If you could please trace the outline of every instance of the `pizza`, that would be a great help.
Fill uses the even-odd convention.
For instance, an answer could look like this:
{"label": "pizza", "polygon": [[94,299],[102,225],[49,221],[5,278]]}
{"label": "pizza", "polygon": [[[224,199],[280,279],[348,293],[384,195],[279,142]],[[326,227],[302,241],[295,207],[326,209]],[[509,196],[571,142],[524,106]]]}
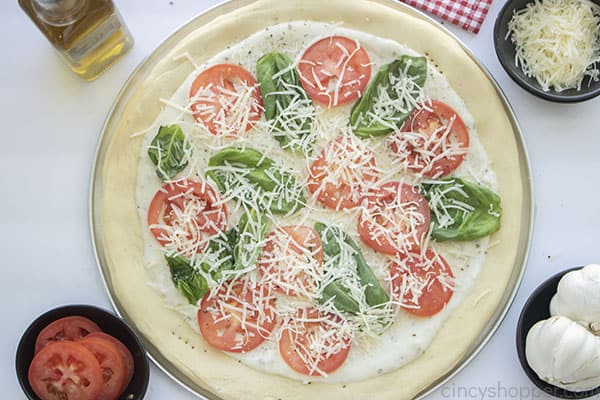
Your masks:
{"label": "pizza", "polygon": [[[497,306],[511,271],[512,244],[520,192],[506,191],[506,164],[486,145],[492,123],[504,141],[512,132],[504,117],[491,117],[481,124],[482,107],[475,104],[461,81],[457,87],[446,64],[413,44],[371,33],[365,24],[332,24],[317,18],[298,20],[289,9],[288,22],[244,26],[247,34],[201,58],[191,43],[198,43],[202,30],[169,54],[145,83],[143,96],[128,100],[129,108],[119,129],[128,140],[110,150],[127,152],[126,162],[132,171],[121,175],[114,169],[106,187],[128,187],[123,211],[114,211],[104,227],[115,259],[132,261],[130,268],[114,268],[115,283],[138,328],[191,381],[223,398],[299,398],[316,393],[344,397],[344,390],[409,398],[449,370],[463,355]],[[480,77],[472,75],[481,91],[490,94]]]}
{"label": "pizza", "polygon": [[494,191],[496,181],[469,111],[440,72],[424,56],[399,43],[343,27],[311,21],[295,21],[259,31],[198,66],[171,98],[162,100],[164,108],[152,128],[146,132],[140,155],[137,193],[148,267],[163,271],[153,277],[153,283],[211,347],[229,354],[248,366],[301,381],[348,382],[390,372],[418,357],[426,348],[439,327],[472,286],[484,262],[490,235],[500,229],[501,201]]}

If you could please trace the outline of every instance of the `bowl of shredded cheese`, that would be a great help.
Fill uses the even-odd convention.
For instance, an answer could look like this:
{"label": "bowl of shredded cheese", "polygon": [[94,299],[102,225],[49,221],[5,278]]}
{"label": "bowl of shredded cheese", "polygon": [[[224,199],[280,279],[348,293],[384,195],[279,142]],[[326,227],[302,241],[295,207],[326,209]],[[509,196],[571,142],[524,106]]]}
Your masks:
{"label": "bowl of shredded cheese", "polygon": [[497,55],[503,67],[515,82],[528,91],[544,99],[560,102],[579,102],[600,95],[600,0],[510,0],[505,4],[496,20],[494,32],[494,42]]}

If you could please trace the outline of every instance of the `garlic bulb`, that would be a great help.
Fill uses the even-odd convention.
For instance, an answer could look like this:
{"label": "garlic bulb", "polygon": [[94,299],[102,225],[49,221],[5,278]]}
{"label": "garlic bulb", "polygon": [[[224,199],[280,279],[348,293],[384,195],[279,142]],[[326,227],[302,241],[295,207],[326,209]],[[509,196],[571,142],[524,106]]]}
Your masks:
{"label": "garlic bulb", "polygon": [[577,392],[591,389],[600,386],[600,339],[579,324],[563,316],[554,316],[549,319],[537,322],[528,332],[525,349],[528,363],[541,379],[555,386]]}
{"label": "garlic bulb", "polygon": [[559,315],[564,316],[587,327],[594,333],[600,333],[600,265],[596,264],[590,264],[579,270],[570,272],[564,275],[561,279],[558,285],[557,291],[550,304],[550,312],[552,316]]}

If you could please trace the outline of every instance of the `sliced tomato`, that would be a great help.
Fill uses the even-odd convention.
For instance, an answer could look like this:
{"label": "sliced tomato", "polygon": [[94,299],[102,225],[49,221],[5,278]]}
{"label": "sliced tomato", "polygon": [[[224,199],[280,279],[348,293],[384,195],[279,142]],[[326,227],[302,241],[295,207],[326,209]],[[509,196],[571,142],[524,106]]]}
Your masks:
{"label": "sliced tomato", "polygon": [[432,100],[416,107],[398,133],[391,137],[390,145],[393,151],[397,153],[402,160],[406,160],[408,168],[427,177],[433,177],[437,178],[447,176],[459,167],[467,153],[469,145],[469,136],[468,129],[459,115],[448,105],[440,101]]}
{"label": "sliced tomato", "polygon": [[430,223],[430,210],[427,202],[423,195],[413,186],[398,182],[389,182],[371,190],[367,197],[366,205],[361,212],[358,222],[358,232],[363,242],[376,251],[391,255],[418,250],[422,243],[428,231]]}
{"label": "sliced tomato", "polygon": [[452,297],[454,290],[454,277],[450,267],[445,259],[431,249],[427,249],[424,255],[417,253],[409,253],[400,256],[400,261],[393,263],[390,271],[392,278],[392,294],[400,300],[402,308],[409,313],[417,316],[424,317],[432,316],[443,310]]}
{"label": "sliced tomato", "polygon": [[207,238],[225,230],[227,225],[227,210],[225,204],[215,204],[221,200],[216,192],[207,183],[183,179],[175,182],[167,183],[156,192],[149,206],[147,220],[151,232],[161,245],[178,245],[178,242],[185,239],[192,240],[196,252],[201,252],[207,243]]}
{"label": "sliced tomato", "polygon": [[200,331],[209,345],[221,350],[236,353],[244,353],[252,350],[261,344],[272,333],[277,321],[275,311],[275,300],[265,287],[246,280],[226,281],[215,293],[209,292],[202,300],[197,315]]}
{"label": "sliced tomato", "polygon": [[113,400],[117,398],[125,388],[126,380],[126,369],[124,361],[118,350],[111,342],[101,338],[89,336],[77,342],[88,349],[97,359],[102,373],[102,389],[96,400]]}
{"label": "sliced tomato", "polygon": [[330,208],[338,210],[354,208],[360,204],[363,199],[369,185],[378,180],[378,173],[374,153],[361,142],[351,136],[339,136],[336,140],[332,141],[321,151],[316,159],[309,168],[308,187],[311,193],[316,194],[318,201]]}
{"label": "sliced tomato", "polygon": [[35,345],[35,353],[39,352],[45,346],[52,342],[66,340],[79,340],[91,333],[102,331],[93,321],[81,316],[70,316],[56,320],[45,327],[38,335]]}
{"label": "sliced tomato", "polygon": [[332,314],[324,314],[313,308],[300,309],[297,314],[283,325],[279,342],[279,351],[285,362],[295,371],[301,374],[315,376],[323,376],[332,372],[339,368],[346,360],[350,351],[352,338],[341,328],[342,317]]}
{"label": "sliced tomato", "polygon": [[60,399],[77,400],[84,400],[97,399],[103,388],[102,371],[97,360],[89,350],[79,343],[65,340],[49,343],[36,354],[30,365],[28,373],[28,380],[33,390],[41,400],[56,400]]}
{"label": "sliced tomato", "polygon": [[329,107],[333,107],[350,102],[358,98],[364,91],[369,81],[371,74],[371,64],[368,54],[359,42],[343,36],[329,36],[314,43],[304,52],[298,65],[299,74],[302,85],[313,100]]}
{"label": "sliced tomato", "polygon": [[312,227],[300,225],[292,225],[279,228],[269,234],[259,262],[259,270],[263,279],[263,284],[273,286],[274,290],[289,296],[299,296],[311,298],[315,295],[318,287],[323,259],[322,243],[319,235]]}
{"label": "sliced tomato", "polygon": [[135,365],[133,356],[127,347],[120,341],[114,337],[103,332],[93,332],[86,337],[91,338],[99,338],[108,342],[114,346],[121,356],[123,360],[126,372],[126,376],[125,383],[123,389],[124,390],[132,379],[134,372]]}
{"label": "sliced tomato", "polygon": [[193,82],[190,89],[191,111],[196,122],[201,123],[212,133],[216,135],[236,135],[250,130],[260,118],[262,113],[262,100],[257,81],[251,73],[242,67],[232,64],[217,64],[205,70],[198,75]]}

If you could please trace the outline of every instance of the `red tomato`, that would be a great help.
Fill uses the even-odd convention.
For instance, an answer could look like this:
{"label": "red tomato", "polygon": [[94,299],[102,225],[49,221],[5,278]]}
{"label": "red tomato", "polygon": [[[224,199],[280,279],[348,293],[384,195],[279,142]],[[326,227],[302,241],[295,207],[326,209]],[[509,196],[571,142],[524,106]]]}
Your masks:
{"label": "red tomato", "polygon": [[358,140],[350,136],[339,136],[336,140],[329,143],[320,153],[317,158],[311,165],[309,171],[308,188],[312,194],[316,193],[317,199],[326,206],[335,210],[354,208],[360,204],[367,190],[368,185],[378,180],[378,173],[374,153]]}
{"label": "red tomato", "polygon": [[[195,120],[199,123],[203,123],[210,132],[214,134],[236,135],[250,130],[260,118],[262,113],[262,100],[256,79],[250,72],[239,66],[231,64],[217,64],[201,72],[192,83],[189,96],[192,103],[191,108]],[[245,113],[249,108],[250,114]]]}
{"label": "red tomato", "polygon": [[265,285],[272,285],[275,290],[289,296],[295,296],[312,297],[318,287],[323,259],[322,243],[319,235],[312,227],[300,225],[291,225],[282,227],[270,233],[265,244],[259,264],[259,269]]}
{"label": "red tomato", "polygon": [[79,343],[64,340],[50,343],[38,352],[32,360],[28,373],[28,380],[33,390],[41,400],[56,400],[60,399],[77,400],[85,400],[96,399],[103,389],[102,371],[97,360],[91,352]]}
{"label": "red tomato", "polygon": [[299,373],[306,375],[319,376],[331,373],[340,367],[345,361],[350,351],[352,338],[340,328],[341,317],[333,314],[324,314],[315,309],[300,309],[295,317],[283,326],[279,343],[279,351],[286,364]]}
{"label": "red tomato", "polygon": [[99,338],[104,340],[110,343],[114,346],[121,356],[123,360],[125,366],[126,372],[126,376],[125,383],[123,389],[124,390],[127,386],[133,377],[135,364],[134,363],[134,359],[131,353],[127,347],[120,341],[114,337],[103,332],[94,332],[87,336],[89,338]]}
{"label": "red tomato", "polygon": [[419,249],[428,231],[430,224],[430,209],[424,196],[415,188],[410,185],[398,182],[389,182],[371,190],[367,197],[367,204],[361,212],[358,222],[358,231],[363,242],[375,250],[383,253],[392,255]]}
{"label": "red tomato", "polygon": [[92,321],[84,317],[78,316],[69,316],[55,321],[46,326],[39,334],[36,340],[35,347],[35,353],[37,353],[45,346],[52,342],[66,340],[76,340],[81,339],[91,333],[101,331],[99,327]]}
{"label": "red tomato", "polygon": [[457,169],[464,159],[468,150],[469,142],[469,134],[466,126],[458,114],[449,106],[442,102],[433,100],[416,107],[399,132],[392,137],[391,146],[392,150],[398,154],[402,160],[406,160],[410,169],[427,177],[433,177],[437,178],[445,176]]}
{"label": "red tomato", "polygon": [[125,388],[126,383],[126,369],[124,361],[118,350],[111,342],[101,338],[89,336],[77,342],[88,349],[97,359],[102,373],[102,380],[103,384],[101,392],[95,400],[115,400]]}
{"label": "red tomato", "polygon": [[298,68],[302,86],[314,101],[332,107],[350,102],[358,98],[364,91],[369,81],[371,74],[371,64],[368,54],[357,41],[341,36],[331,36],[320,40],[311,45],[303,54],[299,63]]}
{"label": "red tomato", "polygon": [[206,182],[198,182],[184,179],[179,181],[165,184],[156,193],[149,206],[147,220],[151,232],[160,244],[164,245],[171,244],[177,245],[179,240],[192,239],[198,252],[202,251],[208,237],[215,235],[225,230],[227,225],[226,217],[227,211],[225,204],[214,205],[221,200],[214,190]]}
{"label": "red tomato", "polygon": [[452,297],[454,291],[453,276],[452,271],[445,258],[428,248],[424,256],[419,253],[411,253],[400,256],[400,262],[393,263],[391,269],[392,283],[392,294],[400,300],[402,309],[414,315],[424,317],[432,316],[443,310]]}
{"label": "red tomato", "polygon": [[270,295],[264,287],[245,280],[226,281],[216,292],[210,291],[202,300],[197,315],[200,331],[208,344],[220,350],[237,353],[245,353],[257,347],[270,335],[276,324],[275,303],[274,297]]}

